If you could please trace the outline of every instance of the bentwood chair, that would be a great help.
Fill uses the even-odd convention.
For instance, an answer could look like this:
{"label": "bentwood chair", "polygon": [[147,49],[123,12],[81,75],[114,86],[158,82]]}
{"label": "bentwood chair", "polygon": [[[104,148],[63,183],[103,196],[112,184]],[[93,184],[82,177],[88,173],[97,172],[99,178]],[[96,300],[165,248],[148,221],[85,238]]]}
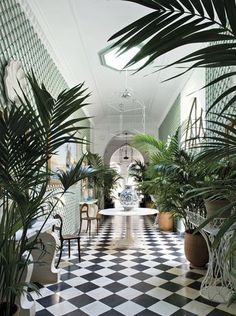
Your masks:
{"label": "bentwood chair", "polygon": [[56,268],[58,267],[61,260],[61,258],[63,250],[64,242],[67,242],[68,244],[68,254],[70,259],[71,249],[71,241],[73,240],[77,240],[78,250],[79,261],[81,260],[80,249],[80,235],[75,233],[71,235],[64,235],[62,234],[63,222],[62,217],[58,214],[57,214],[53,217],[58,220],[58,224],[54,224],[52,230],[52,231],[56,231],[59,233],[60,243],[60,251],[59,258],[57,263]]}
{"label": "bentwood chair", "polygon": [[79,234],[81,231],[81,229],[83,221],[86,221],[87,223],[86,234],[89,230],[89,235],[91,235],[91,223],[92,221],[96,221],[96,228],[98,234],[99,223],[100,221],[100,217],[98,212],[98,208],[96,204],[95,204],[92,206],[97,208],[97,211],[93,215],[95,216],[90,216],[89,213],[89,205],[86,203],[85,203],[80,206],[80,227]]}

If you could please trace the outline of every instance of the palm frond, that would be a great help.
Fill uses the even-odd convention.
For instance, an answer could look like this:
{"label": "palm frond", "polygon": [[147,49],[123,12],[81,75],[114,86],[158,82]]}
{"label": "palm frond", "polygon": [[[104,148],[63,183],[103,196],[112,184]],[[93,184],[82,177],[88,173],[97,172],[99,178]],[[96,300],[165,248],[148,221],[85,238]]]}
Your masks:
{"label": "palm frond", "polygon": [[[164,67],[165,68],[172,66],[187,65],[185,71],[169,79],[177,77],[195,68],[204,67],[210,68],[231,66],[236,64],[236,52],[235,48],[236,30],[236,9],[235,0],[154,0],[150,1],[142,0],[123,0],[138,4],[149,8],[154,11],[132,23],[113,35],[110,39],[114,41],[113,47],[119,47],[121,54],[138,45],[142,46],[140,51],[131,59],[125,67],[131,66],[145,58],[148,60],[137,70],[139,71],[147,66],[164,54],[182,46],[198,43],[212,43],[209,47],[197,49],[192,53],[188,54],[180,59],[175,61]],[[221,97],[217,99],[212,107],[219,103],[221,98],[225,100],[226,104],[222,111],[226,111],[235,102],[235,98],[230,95],[233,91],[229,90]],[[225,96],[231,96],[228,101]],[[210,82],[209,86],[215,84]],[[223,79],[220,75],[219,80]]]}
{"label": "palm frond", "polygon": [[84,160],[84,156],[82,156],[79,160],[76,165],[72,167],[68,170],[67,171],[59,170],[58,172],[58,176],[65,191],[67,191],[71,186],[75,184],[79,181],[86,178],[91,177],[98,172],[97,171],[97,170],[88,166],[83,166],[82,164]]}
{"label": "palm frond", "polygon": [[149,1],[135,0],[125,0],[149,7],[155,10],[155,11],[132,23],[127,27],[113,35],[109,40],[113,40],[120,36],[120,39],[113,46],[120,46],[121,52],[129,50],[130,48],[139,44],[144,44],[141,50],[127,65],[131,65],[146,57],[150,58],[141,69],[145,67],[155,59],[167,52],[181,46],[194,43],[212,42],[226,40],[234,40],[236,33],[236,23],[233,17],[236,13],[235,0],[223,1],[219,1],[209,0],[205,1],[173,0],[153,0],[151,7]]}

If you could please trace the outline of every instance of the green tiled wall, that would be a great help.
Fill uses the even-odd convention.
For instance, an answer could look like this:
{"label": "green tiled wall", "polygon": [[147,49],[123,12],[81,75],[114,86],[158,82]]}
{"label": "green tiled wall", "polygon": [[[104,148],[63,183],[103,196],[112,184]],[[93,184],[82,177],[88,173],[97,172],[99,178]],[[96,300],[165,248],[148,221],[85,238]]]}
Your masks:
{"label": "green tiled wall", "polygon": [[167,140],[168,136],[171,135],[169,136],[173,135],[179,126],[180,124],[180,95],[179,95],[172,106],[161,125],[159,128],[159,138],[162,140]]}
{"label": "green tiled wall", "polygon": [[[1,0],[0,3],[0,74],[2,79],[3,77],[5,65],[12,59],[20,60],[23,66],[25,72],[34,71],[35,75],[39,82],[43,81],[48,90],[55,96],[59,94],[62,90],[67,88],[67,84],[58,70],[55,64],[51,58],[35,32],[32,26],[21,9],[20,5],[13,0]],[[3,83],[0,86],[0,102],[2,103],[5,101]]]}
{"label": "green tiled wall", "polygon": [[[229,88],[231,84],[230,78],[227,78],[211,86],[206,89],[206,110],[210,109],[209,108],[220,94],[221,94]],[[221,75],[225,74],[229,72],[230,72],[230,66],[226,67],[224,67],[212,69],[207,69],[206,72],[206,84],[207,84],[215,79]],[[229,97],[226,97],[217,104],[212,111],[212,112],[216,113],[220,113],[222,109],[224,104],[229,100]],[[216,120],[221,121],[224,119],[222,118],[216,114],[211,113],[207,115],[207,119],[218,119]],[[206,127],[210,128],[212,124],[208,122]]]}
{"label": "green tiled wall", "polygon": [[[33,28],[19,4],[14,0],[0,0],[0,75],[1,79],[0,86],[0,104],[8,103],[5,97],[3,82],[4,70],[8,62],[12,59],[21,61],[23,68],[26,73],[33,70],[36,77],[41,84],[42,81],[53,96],[57,96],[61,91],[68,88],[68,87],[63,77]],[[74,232],[78,225],[79,214],[78,209],[78,203],[80,192],[80,186],[76,186],[70,190],[75,194],[69,196],[66,199],[66,205],[63,210],[65,218],[65,232]],[[85,130],[84,133],[89,141],[89,131]],[[85,125],[88,126],[90,122],[86,121]],[[84,115],[81,111],[78,115]],[[30,93],[29,88],[27,93]]]}

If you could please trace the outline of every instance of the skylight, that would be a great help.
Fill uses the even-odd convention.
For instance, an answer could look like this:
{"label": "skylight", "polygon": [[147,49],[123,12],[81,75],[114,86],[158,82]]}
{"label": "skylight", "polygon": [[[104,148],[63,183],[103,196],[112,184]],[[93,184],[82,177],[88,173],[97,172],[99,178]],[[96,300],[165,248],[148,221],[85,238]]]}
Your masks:
{"label": "skylight", "polygon": [[138,69],[144,65],[148,59],[149,58],[145,58],[129,67],[125,68],[124,68],[127,63],[139,52],[141,48],[137,46],[132,48],[126,52],[120,55],[119,48],[111,48],[113,49],[108,48],[99,53],[100,58],[101,60],[101,64],[108,67],[119,71],[126,70],[134,71]]}

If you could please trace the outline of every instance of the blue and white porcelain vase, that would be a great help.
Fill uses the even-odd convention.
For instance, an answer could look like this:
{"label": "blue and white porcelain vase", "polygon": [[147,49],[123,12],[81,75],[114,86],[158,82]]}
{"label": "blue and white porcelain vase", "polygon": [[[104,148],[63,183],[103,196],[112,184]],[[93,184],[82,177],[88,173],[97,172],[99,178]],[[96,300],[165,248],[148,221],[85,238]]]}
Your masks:
{"label": "blue and white porcelain vase", "polygon": [[138,200],[138,196],[136,192],[132,187],[131,185],[125,185],[125,189],[120,193],[120,202],[122,206],[123,206],[125,211],[126,211],[133,209],[136,205],[137,207]]}

